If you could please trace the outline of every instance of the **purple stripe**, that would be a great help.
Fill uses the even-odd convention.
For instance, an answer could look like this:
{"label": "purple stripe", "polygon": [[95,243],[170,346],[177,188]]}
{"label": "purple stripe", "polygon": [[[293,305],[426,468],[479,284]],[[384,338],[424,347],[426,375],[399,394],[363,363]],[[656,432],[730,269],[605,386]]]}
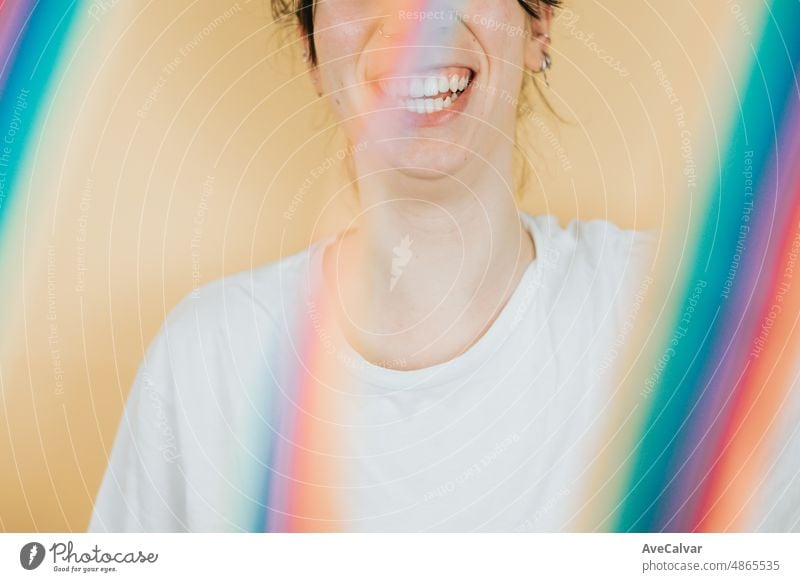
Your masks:
{"label": "purple stripe", "polygon": [[[668,530],[686,531],[691,526],[703,483],[718,447],[721,434],[733,403],[735,390],[742,389],[737,384],[748,364],[753,339],[758,336],[764,305],[773,299],[765,295],[770,285],[760,285],[760,281],[769,282],[778,266],[774,263],[779,259],[777,249],[790,216],[782,210],[791,205],[793,164],[800,158],[800,101],[796,94],[779,129],[778,149],[769,151],[770,162],[762,183],[753,187],[754,197],[744,199],[745,179],[742,175],[742,199],[755,202],[749,223],[743,218],[741,225],[749,226],[738,270],[735,274],[729,299],[720,299],[730,318],[722,322],[720,338],[712,348],[705,374],[697,386],[703,395],[693,417],[686,446],[678,457],[683,466],[673,494],[665,503],[662,516]],[[754,152],[752,168],[757,168],[759,152]],[[742,159],[742,173],[746,169]]]}

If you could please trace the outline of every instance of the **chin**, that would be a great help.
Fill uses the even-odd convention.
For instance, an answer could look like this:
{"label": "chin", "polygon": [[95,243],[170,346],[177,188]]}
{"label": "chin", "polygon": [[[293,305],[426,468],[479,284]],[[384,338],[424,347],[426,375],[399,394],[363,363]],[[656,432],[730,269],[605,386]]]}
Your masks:
{"label": "chin", "polygon": [[[486,154],[480,146],[482,138],[478,127],[470,127],[470,123],[463,123],[446,131],[410,131],[398,131],[389,124],[378,123],[374,117],[376,123],[370,125],[369,134],[361,136],[365,145],[365,154],[373,161],[368,165],[375,169],[392,169],[411,177],[433,179],[462,174],[465,168]],[[488,136],[483,136],[483,140],[487,141]]]}
{"label": "chin", "polygon": [[400,147],[391,148],[395,151],[386,152],[386,161],[388,166],[395,168],[407,176],[422,179],[437,180],[459,175],[474,156],[466,149],[461,146],[417,138],[411,138]]}

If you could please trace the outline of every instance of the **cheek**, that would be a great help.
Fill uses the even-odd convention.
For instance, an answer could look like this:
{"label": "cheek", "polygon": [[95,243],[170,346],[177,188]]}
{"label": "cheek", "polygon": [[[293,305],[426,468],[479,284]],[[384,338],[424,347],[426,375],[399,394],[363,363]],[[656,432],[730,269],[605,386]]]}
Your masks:
{"label": "cheek", "polygon": [[346,30],[340,28],[336,30],[330,30],[323,32],[315,33],[315,42],[317,53],[320,76],[328,91],[341,89],[344,85],[343,77],[346,73],[350,64],[357,54],[357,48],[354,42],[354,35]]}
{"label": "cheek", "polygon": [[322,81],[328,84],[327,91],[339,90],[352,83],[354,67],[369,37],[369,11],[365,10],[362,0],[339,0],[334,2],[323,0],[317,3],[314,39]]}
{"label": "cheek", "polygon": [[345,118],[354,114],[359,105],[354,100],[359,87],[358,62],[364,45],[365,31],[362,26],[336,20],[337,24],[315,34],[315,41],[318,58],[318,72],[322,91],[328,98],[331,106],[338,117]]}
{"label": "cheek", "polygon": [[525,13],[516,0],[476,0],[470,3],[469,24],[482,48],[486,53],[494,68],[504,74],[508,70],[519,70],[523,66],[525,41],[528,35]]}

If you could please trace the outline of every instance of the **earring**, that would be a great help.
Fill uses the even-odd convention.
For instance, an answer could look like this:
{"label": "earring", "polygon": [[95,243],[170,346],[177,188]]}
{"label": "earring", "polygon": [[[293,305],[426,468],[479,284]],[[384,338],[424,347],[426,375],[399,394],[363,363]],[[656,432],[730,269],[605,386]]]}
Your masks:
{"label": "earring", "polygon": [[[546,85],[549,87],[548,70],[552,69],[552,58],[548,52],[543,52],[542,65],[541,63],[540,71],[542,74]],[[546,45],[550,43],[551,38],[549,34],[545,32],[542,32],[537,35],[542,41]]]}
{"label": "earring", "polygon": [[540,71],[543,75],[544,80],[546,85],[549,87],[549,81],[547,73],[550,68],[551,70],[552,64],[552,59],[549,53],[543,53],[543,58]]}

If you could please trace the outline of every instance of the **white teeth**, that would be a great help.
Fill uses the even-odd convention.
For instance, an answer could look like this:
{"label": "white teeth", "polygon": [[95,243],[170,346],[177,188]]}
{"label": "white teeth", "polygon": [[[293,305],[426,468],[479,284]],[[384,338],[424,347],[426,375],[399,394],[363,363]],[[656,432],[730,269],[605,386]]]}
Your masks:
{"label": "white teeth", "polygon": [[390,97],[404,99],[408,98],[417,99],[429,97],[433,98],[449,92],[454,93],[465,90],[470,81],[471,74],[463,77],[454,74],[449,77],[443,75],[413,78],[406,81],[398,79],[381,81],[380,85],[384,94]]}
{"label": "white teeth", "polygon": [[453,74],[450,78],[449,83],[449,87],[450,91],[454,93],[459,90],[459,79],[457,75]]}
{"label": "white teeth", "polygon": [[409,112],[420,114],[429,114],[441,111],[450,107],[455,104],[460,95],[467,87],[472,79],[470,74],[463,77],[454,74],[449,77],[443,75],[409,79],[408,84],[391,84],[385,88],[387,94],[400,99],[403,107]]}
{"label": "white teeth", "polygon": [[425,85],[422,79],[412,79],[409,86],[409,96],[412,98],[420,98],[425,96]]}
{"label": "white teeth", "polygon": [[429,98],[408,99],[403,102],[403,106],[408,112],[420,114],[428,114],[441,111],[449,107],[456,102],[459,94],[450,94],[445,98],[439,97],[435,99]]}
{"label": "white teeth", "polygon": [[429,77],[425,79],[424,92],[425,90],[425,96],[432,97],[438,94],[439,91],[438,86],[438,79],[435,77]]}

